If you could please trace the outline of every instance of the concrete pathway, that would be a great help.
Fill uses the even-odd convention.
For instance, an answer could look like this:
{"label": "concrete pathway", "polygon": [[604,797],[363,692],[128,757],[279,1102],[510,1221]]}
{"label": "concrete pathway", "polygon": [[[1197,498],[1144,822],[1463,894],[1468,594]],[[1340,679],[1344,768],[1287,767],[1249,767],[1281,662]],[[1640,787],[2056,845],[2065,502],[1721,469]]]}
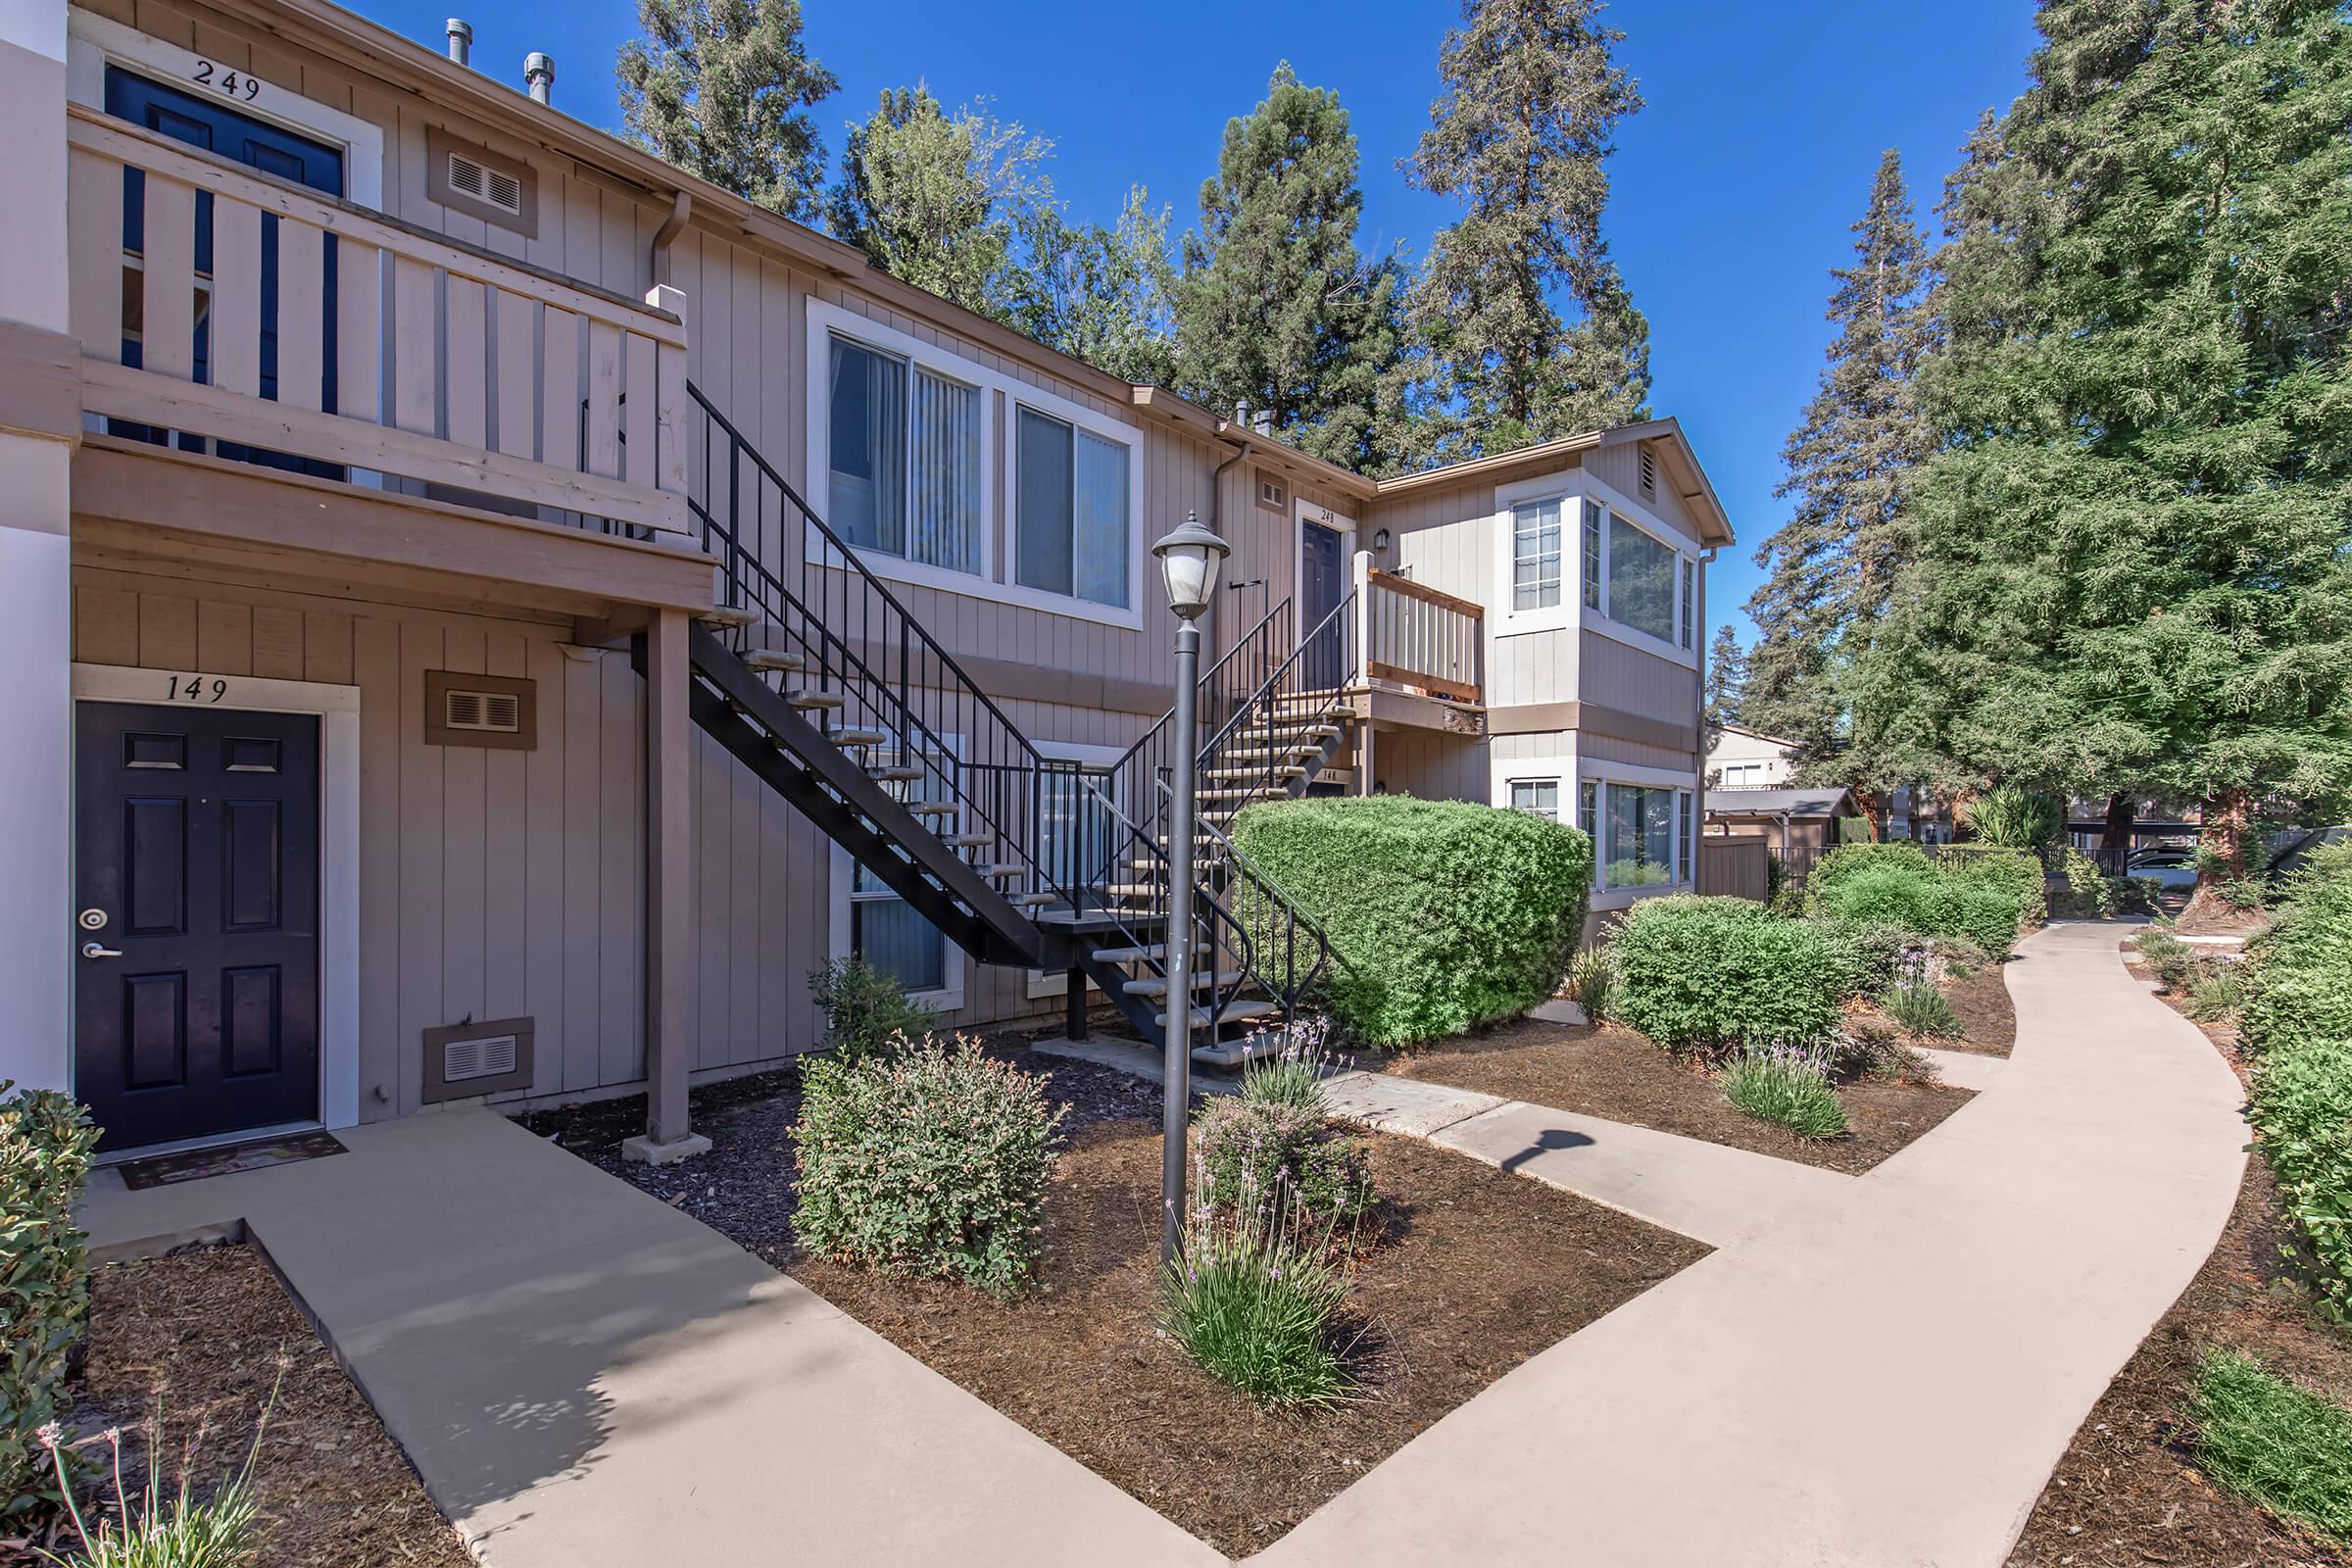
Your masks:
{"label": "concrete pathway", "polygon": [[2007,1064],[2007,1058],[1981,1053],[1931,1048],[1914,1048],[1936,1070],[1938,1078],[1944,1085],[1974,1091],[1982,1091],[1990,1087]]}
{"label": "concrete pathway", "polygon": [[492,1568],[689,1562],[697,1568],[906,1564],[1216,1565],[1221,1555],[711,1230],[497,1116],[473,1110],[341,1132],[350,1153],[132,1194],[108,1171],[92,1184],[83,1218],[101,1254],[122,1255],[243,1228],[280,1270],[415,1465],[434,1500]]}
{"label": "concrete pathway", "polygon": [[[1723,1564],[1861,1568],[1996,1568],[2074,1431],[2111,1378],[2199,1267],[2229,1217],[2243,1162],[2239,1085],[2200,1033],[2130,980],[2115,950],[2126,926],[2081,922],[2037,932],[2005,972],[2020,1014],[2017,1049],[1968,1106],[1862,1178],[1838,1181],[1536,1358],[1450,1414],[1253,1560],[1269,1568],[1570,1561],[1622,1568]],[[1485,1117],[1454,1124],[1439,1141],[1475,1129]],[[1522,1106],[1539,1135],[1548,1114]]]}

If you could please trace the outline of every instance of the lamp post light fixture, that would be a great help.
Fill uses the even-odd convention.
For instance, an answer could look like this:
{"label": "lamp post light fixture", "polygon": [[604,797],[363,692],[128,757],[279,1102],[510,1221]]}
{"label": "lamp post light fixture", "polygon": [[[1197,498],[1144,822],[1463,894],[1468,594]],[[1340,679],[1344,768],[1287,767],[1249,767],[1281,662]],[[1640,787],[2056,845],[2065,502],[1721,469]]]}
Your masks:
{"label": "lamp post light fixture", "polygon": [[1193,915],[1197,754],[1197,700],[1200,640],[1198,620],[1214,600],[1219,573],[1230,546],[1189,512],[1186,521],[1151,547],[1159,564],[1170,608],[1178,617],[1173,725],[1175,771],[1167,846],[1170,868],[1170,892],[1163,939],[1167,981],[1163,1034],[1163,1148],[1161,1254],[1164,1268],[1175,1268],[1181,1253],[1185,1208],[1190,1058],[1193,1015]]}

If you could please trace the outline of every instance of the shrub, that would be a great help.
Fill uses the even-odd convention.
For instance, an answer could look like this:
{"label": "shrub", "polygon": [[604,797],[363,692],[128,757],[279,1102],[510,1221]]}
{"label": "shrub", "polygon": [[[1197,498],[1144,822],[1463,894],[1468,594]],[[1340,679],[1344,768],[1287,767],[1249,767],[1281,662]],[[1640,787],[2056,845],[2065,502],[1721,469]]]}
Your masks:
{"label": "shrub", "polygon": [[1827,1061],[1819,1053],[1796,1047],[1779,1046],[1746,1050],[1726,1068],[1720,1084],[1728,1102],[1748,1115],[1783,1127],[1804,1139],[1821,1140],[1842,1135],[1848,1128],[1846,1113],[1828,1080]]}
{"label": "shrub", "polygon": [[1353,1217],[1363,1212],[1374,1200],[1368,1152],[1362,1142],[1341,1132],[1327,1120],[1318,1101],[1312,1105],[1236,1096],[1213,1096],[1192,1118],[1192,1133],[1200,1178],[1200,1201],[1223,1209],[1241,1204],[1247,1195],[1285,1189],[1304,1211],[1318,1217]]}
{"label": "shrub", "polygon": [[2107,918],[2117,912],[2118,891],[2115,880],[2104,875],[2093,858],[2070,845],[2064,850],[2061,865],[2064,887],[2053,912],[2075,917]]}
{"label": "shrub", "polygon": [[1947,846],[1938,868],[1945,876],[2004,889],[2015,899],[2023,924],[2038,925],[2047,919],[2047,880],[2044,866],[2036,855],[2000,848],[1984,848],[1973,846]]}
{"label": "shrub", "polygon": [[2038,851],[2061,833],[2065,822],[2063,803],[2054,797],[2034,792],[2015,784],[2000,784],[1981,792],[1967,809],[1968,821],[1977,839],[1984,845],[2018,851]]}
{"label": "shrub", "polygon": [[1870,870],[1892,867],[1924,876],[1935,873],[1935,863],[1916,843],[1907,840],[1841,844],[1820,858],[1806,879],[1806,891],[1815,902],[1848,878]]}
{"label": "shrub", "polygon": [[1890,924],[1929,937],[1966,937],[1992,955],[2005,955],[2017,938],[2021,909],[2012,893],[1988,880],[1937,872],[1932,866],[1923,872],[1895,864],[1872,865],[1839,878],[1816,895],[1822,913],[1860,923]]}
{"label": "shrub", "polygon": [[1035,1263],[1046,1184],[1054,1160],[1053,1138],[1064,1111],[1047,1104],[1043,1079],[988,1057],[967,1038],[897,1041],[861,1062],[816,1061],[805,1076],[802,1117],[794,1133],[799,1179],[795,1229],[802,1244],[817,1253],[863,1262],[892,1273],[957,1278],[998,1292],[1007,1291],[1029,1277]]}
{"label": "shrub", "polygon": [[1820,927],[1838,952],[1844,973],[1839,995],[1847,1000],[1878,994],[1893,982],[1898,966],[1916,943],[1901,926],[1832,919],[1821,920]]}
{"label": "shrub", "polygon": [[1958,1017],[1923,964],[1909,967],[1881,998],[1881,1007],[1912,1036],[1927,1038],[1957,1038],[1961,1032]]}
{"label": "shrub", "polygon": [[68,1350],[79,1336],[86,1312],[88,1269],[85,1235],[74,1223],[74,1208],[85,1183],[97,1135],[82,1107],[64,1095],[47,1091],[11,1092],[14,1084],[0,1079],[0,1535],[17,1535],[14,1521],[66,1500],[58,1463],[40,1445],[39,1430],[60,1419],[66,1407],[63,1388]]}
{"label": "shrub", "polygon": [[826,1016],[825,1042],[841,1061],[855,1063],[902,1039],[913,1040],[930,1033],[942,1014],[910,998],[903,982],[859,957],[833,959],[808,976],[811,999]]}
{"label": "shrub", "polygon": [[1240,851],[1326,929],[1339,959],[1329,980],[1329,1004],[1340,1025],[1369,1046],[1396,1047],[1513,1015],[1554,996],[1582,928],[1593,870],[1590,841],[1577,830],[1507,808],[1391,796],[1262,803],[1237,817],[1233,838]]}
{"label": "shrub", "polygon": [[1838,1023],[1848,964],[1829,936],[1812,922],[1779,919],[1748,900],[1680,895],[1642,902],[1630,909],[1613,942],[1618,973],[1617,1015],[1630,1026],[1676,1052],[1710,1054],[1747,1043],[1814,1044],[1826,1038]]}
{"label": "shrub", "polygon": [[2352,1038],[2282,1043],[2257,1059],[2251,1079],[2250,1116],[2278,1181],[2281,1207],[2310,1254],[2300,1260],[2310,1267],[2325,1312],[2339,1321],[2352,1320]]}
{"label": "shrub", "polygon": [[2248,1044],[2259,1052],[2292,1038],[2352,1040],[2352,842],[2328,845],[2314,852],[2307,866],[2288,881],[2282,905],[2270,930],[2249,945],[2250,961],[2241,1026]]}
{"label": "shrub", "polygon": [[2193,983],[2197,972],[2197,956],[2191,945],[2165,932],[2147,931],[2135,938],[2135,947],[2163,987],[2170,992],[2186,992]]}
{"label": "shrub", "polygon": [[1197,1204],[1187,1225],[1185,1251],[1162,1282],[1161,1324],[1206,1370],[1272,1409],[1325,1408],[1341,1401],[1353,1386],[1334,1335],[1348,1284],[1345,1271],[1332,1261],[1329,1231],[1318,1233],[1285,1188],[1277,1186],[1264,1197],[1227,1208]]}
{"label": "shrub", "polygon": [[1568,992],[1583,1009],[1591,1022],[1597,1024],[1612,1016],[1617,983],[1616,964],[1611,949],[1603,944],[1579,951],[1572,960],[1568,975]]}
{"label": "shrub", "polygon": [[2352,1541],[2352,1411],[2270,1374],[2246,1356],[2217,1349],[2204,1357],[2190,1406],[2201,1462],[2213,1478],[2283,1518],[2302,1523],[2338,1542]]}

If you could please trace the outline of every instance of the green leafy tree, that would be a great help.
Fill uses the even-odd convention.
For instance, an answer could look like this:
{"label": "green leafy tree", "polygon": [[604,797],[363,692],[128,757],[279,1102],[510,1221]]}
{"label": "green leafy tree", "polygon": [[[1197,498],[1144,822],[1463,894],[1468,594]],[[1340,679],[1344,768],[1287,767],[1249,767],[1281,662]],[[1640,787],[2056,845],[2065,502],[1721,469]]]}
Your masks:
{"label": "green leafy tree", "polygon": [[1174,303],[1176,367],[1182,392],[1223,415],[1242,407],[1278,436],[1323,459],[1367,466],[1377,456],[1373,436],[1398,355],[1399,270],[1392,261],[1364,259],[1355,242],[1362,205],[1356,141],[1335,91],[1303,85],[1286,62],[1273,73],[1264,102],[1225,125],[1217,175],[1201,185],[1200,229],[1186,236]]}
{"label": "green leafy tree", "polygon": [[1036,339],[1132,382],[1169,386],[1174,380],[1173,343],[1175,271],[1166,208],[1152,209],[1142,186],[1131,187],[1115,226],[1070,224],[1051,206],[1034,211],[1026,227],[1030,259],[1026,291],[1015,312],[1016,324]]}
{"label": "green leafy tree", "polygon": [[1854,262],[1836,270],[1827,317],[1837,327],[1816,394],[1782,451],[1787,473],[1774,494],[1794,501],[1790,518],[1756,550],[1755,561],[1768,574],[1745,606],[1761,631],[1749,662],[1744,721],[1796,743],[1800,776],[1853,787],[1868,804],[1879,805],[1897,776],[1885,772],[1889,760],[1854,742],[1839,669],[1884,614],[1905,550],[1904,489],[1930,449],[1931,433],[1921,412],[1917,376],[1935,336],[1929,302],[1931,264],[1926,243],[1914,220],[1896,151],[1883,155],[1864,215],[1854,225]]}
{"label": "green leafy tree", "polygon": [[1448,32],[1440,54],[1443,92],[1405,172],[1415,186],[1460,203],[1464,216],[1439,233],[1409,295],[1408,321],[1428,361],[1432,398],[1448,417],[1434,454],[1448,461],[1645,418],[1649,384],[1647,322],[1635,306],[1599,230],[1609,189],[1605,168],[1616,124],[1643,105],[1637,84],[1612,59],[1625,34],[1600,23],[1601,0],[1464,0],[1462,26]]}
{"label": "green leafy tree", "polygon": [[850,130],[839,179],[830,193],[827,218],[836,236],[862,249],[885,271],[959,305],[1007,322],[1016,319],[1016,306],[1035,288],[1025,263],[1026,243],[1041,221],[1054,220],[1052,184],[1042,170],[1053,144],[968,106],[949,115],[924,85],[883,90],[875,114]]}
{"label": "green leafy tree", "polygon": [[815,215],[826,163],[821,138],[808,110],[832,94],[838,85],[832,74],[808,56],[802,38],[803,16],[797,0],[637,0],[641,37],[622,44],[615,71],[627,137],[664,161],[786,217],[808,222]]}
{"label": "green leafy tree", "polygon": [[1710,726],[1746,722],[1743,716],[1750,662],[1729,623],[1718,627],[1708,654],[1704,699],[1705,722]]}
{"label": "green leafy tree", "polygon": [[1946,209],[1954,234],[1943,296],[1949,341],[1925,379],[1941,443],[1912,492],[1917,558],[1857,678],[1857,722],[1966,785],[2010,780],[2067,795],[2125,793],[2202,802],[2209,877],[2243,874],[2248,821],[2260,811],[2334,812],[2352,785],[2352,23],[2332,0],[2047,0],[2029,88],[1992,131],[1980,133]]}

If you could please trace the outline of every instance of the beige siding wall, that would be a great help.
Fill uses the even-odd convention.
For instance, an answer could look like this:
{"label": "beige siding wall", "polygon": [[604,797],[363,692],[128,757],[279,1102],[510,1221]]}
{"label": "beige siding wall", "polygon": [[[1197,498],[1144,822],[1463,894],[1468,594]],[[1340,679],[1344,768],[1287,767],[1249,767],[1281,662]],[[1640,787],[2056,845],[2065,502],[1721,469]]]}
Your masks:
{"label": "beige siding wall", "polygon": [[[83,662],[355,685],[361,695],[360,1034],[362,1113],[368,1120],[409,1113],[420,1104],[422,1030],[464,1019],[530,1015],[538,1022],[535,1093],[579,1093],[642,1077],[642,727],[639,681],[625,656],[567,648],[568,628],[525,617],[473,614],[82,564],[75,569],[74,659]],[[422,676],[428,668],[522,676],[537,682],[538,749],[529,753],[424,744]]]}
{"label": "beige siding wall", "polygon": [[1488,742],[1431,732],[1384,731],[1376,739],[1374,771],[1378,786],[1392,793],[1410,795],[1427,800],[1450,800],[1492,804]]}
{"label": "beige siding wall", "polygon": [[1693,770],[1697,764],[1693,754],[1584,731],[1580,736],[1580,758],[1582,761],[1600,763],[1615,762],[1641,766],[1686,771]]}
{"label": "beige siding wall", "polygon": [[1581,701],[1669,722],[1695,726],[1699,678],[1695,668],[1632,646],[1613,637],[1588,629],[1582,632],[1582,684],[1569,693]]}
{"label": "beige siding wall", "polygon": [[1695,542],[1701,536],[1698,520],[1674,489],[1664,452],[1658,454],[1654,490],[1644,493],[1640,483],[1640,461],[1641,443],[1629,441],[1596,449],[1584,457],[1585,466],[1597,477],[1633,501],[1639,503]]}

